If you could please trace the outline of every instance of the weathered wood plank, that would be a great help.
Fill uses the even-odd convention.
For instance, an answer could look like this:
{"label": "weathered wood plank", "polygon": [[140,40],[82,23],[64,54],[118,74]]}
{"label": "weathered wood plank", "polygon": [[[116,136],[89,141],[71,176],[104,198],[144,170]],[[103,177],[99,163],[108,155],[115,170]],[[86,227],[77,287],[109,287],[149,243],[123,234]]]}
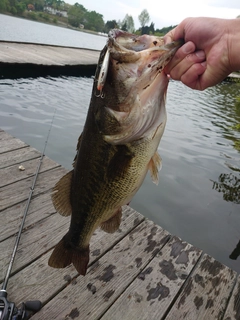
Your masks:
{"label": "weathered wood plank", "polygon": [[[9,185],[1,188],[0,193],[0,210],[3,210],[16,204],[28,199],[30,189],[32,185],[33,177],[30,177],[23,180],[17,181],[14,185]],[[35,188],[34,195],[35,196],[40,193],[43,193],[52,188],[57,181],[58,181],[61,176],[67,172],[67,170],[59,166],[58,168],[45,172],[39,174],[38,177]]]}
{"label": "weathered wood plank", "polygon": [[[17,233],[20,226],[27,202],[27,200],[20,203],[1,212],[0,236],[0,242],[9,237]],[[50,192],[44,194],[40,194],[31,200],[24,226],[24,230],[30,226],[52,214],[56,211],[51,201]]]}
{"label": "weathered wood plank", "polygon": [[11,138],[3,140],[1,142],[0,154],[17,149],[24,148],[22,147],[27,147],[28,145],[22,141],[18,139],[14,138]]}
{"label": "weathered wood plank", "polygon": [[[28,264],[33,260],[34,260],[50,249],[55,245],[57,240],[59,241],[62,235],[67,231],[68,223],[68,219],[59,216],[59,214],[54,214],[49,217],[36,223],[35,225],[29,227],[26,231],[22,233],[21,239],[16,256],[15,262],[13,267],[12,272],[13,273],[21,269]],[[10,256],[12,252],[14,242],[12,237],[0,242],[0,250],[1,254],[0,259],[0,265],[4,266],[3,269],[5,269],[9,261]]]}
{"label": "weathered wood plank", "polygon": [[[163,319],[164,315],[178,293],[186,279],[195,265],[201,254],[200,250],[185,242],[174,236],[150,263],[112,306],[101,319],[104,320],[109,320],[128,319],[135,320],[143,319],[147,320],[152,319]],[[179,318],[173,318],[177,320]]]}
{"label": "weathered wood plank", "polygon": [[222,319],[226,308],[227,301],[233,287],[236,276],[236,272],[235,272],[209,256],[205,254],[192,275],[188,280],[185,287],[176,301],[173,307],[165,319],[168,320],[176,319],[181,320],[192,320],[199,319],[217,320]]}
{"label": "weathered wood plank", "polygon": [[[51,252],[48,252],[10,278],[8,286],[8,296],[17,304],[27,300],[36,299],[41,301],[45,304],[51,297],[55,295],[64,287],[71,282],[72,279],[78,275],[76,269],[72,266],[62,269],[55,269],[48,266],[47,262]],[[119,230],[112,234],[108,234],[99,229],[96,230],[91,240],[90,261],[90,265],[94,263],[112,247],[128,234],[132,230],[144,220],[143,216],[134,210],[127,206],[123,207],[123,219]],[[65,231],[64,226],[61,232],[62,237]],[[60,239],[56,239],[54,244]]]}
{"label": "weathered wood plank", "polygon": [[0,130],[0,141],[2,142],[4,140],[12,139],[15,138],[8,133],[2,130]]}
{"label": "weathered wood plank", "polygon": [[[1,170],[0,188],[1,187],[6,186],[18,181],[31,177],[36,174],[36,171],[39,164],[40,160],[38,157],[37,159],[33,159],[22,162],[22,167],[25,169],[20,171],[18,163],[17,165],[13,165],[4,169]],[[42,161],[39,173],[44,172],[57,167],[61,166],[49,158],[45,156]]]}
{"label": "weathered wood plank", "polygon": [[3,168],[11,166],[15,164],[20,164],[23,162],[40,157],[40,152],[35,149],[31,147],[26,147],[24,148],[11,151],[1,154],[0,159],[0,168]]}
{"label": "weathered wood plank", "polygon": [[97,64],[98,59],[100,51],[88,49],[63,47],[63,46],[44,45],[40,44],[26,43],[8,42],[0,41],[0,62],[5,63],[22,63],[42,65],[70,65],[93,64]]}
{"label": "weathered wood plank", "polygon": [[[92,266],[85,277],[79,277],[64,289],[35,315],[32,319],[45,320],[46,318],[51,319],[68,319],[72,318],[77,319],[99,319],[101,316],[142,270],[146,266],[165,244],[168,237],[168,233],[160,228],[155,226],[151,221],[144,221],[124,238]],[[138,263],[142,260],[142,266]]]}
{"label": "weathered wood plank", "polygon": [[[47,262],[53,247],[68,230],[70,217],[65,218],[56,213],[50,198],[51,189],[61,176],[68,171],[49,159],[45,158],[37,182],[33,198],[30,205],[21,240],[8,287],[9,298],[17,304],[27,300],[39,299],[46,305],[32,319],[67,319],[138,320],[142,319],[189,320],[215,320],[240,320],[240,275],[236,280],[236,273],[207,255],[203,256],[195,269],[193,269],[202,252],[176,237],[168,241],[169,234],[127,206],[124,207],[123,221],[119,230],[113,234],[107,234],[100,230],[95,231],[91,241],[90,264],[86,277],[80,277],[74,267],[70,266],[64,269],[55,269],[48,267]],[[40,152],[28,146],[0,129],[0,166],[1,170],[0,185],[0,208],[1,212],[0,235],[0,281],[3,280],[15,240],[15,234],[18,230],[35,173]],[[19,163],[25,167],[25,171],[18,171]]]}
{"label": "weathered wood plank", "polygon": [[232,295],[228,304],[228,306],[224,317],[223,320],[239,320],[240,318],[240,276],[238,276],[237,281],[234,288]]}

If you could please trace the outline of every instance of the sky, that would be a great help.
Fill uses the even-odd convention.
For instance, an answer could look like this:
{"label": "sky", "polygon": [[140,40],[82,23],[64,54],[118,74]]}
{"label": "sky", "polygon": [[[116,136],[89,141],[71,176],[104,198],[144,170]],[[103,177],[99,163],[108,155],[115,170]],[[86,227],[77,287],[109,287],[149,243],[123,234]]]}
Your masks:
{"label": "sky", "polygon": [[139,15],[143,9],[147,9],[150,16],[149,26],[152,21],[154,23],[155,29],[175,25],[181,22],[184,18],[192,16],[193,17],[202,16],[222,18],[228,18],[226,19],[236,18],[240,13],[240,0],[201,0],[197,1],[189,0],[65,0],[66,3],[73,4],[77,2],[83,5],[87,10],[96,12],[102,14],[105,22],[109,20],[123,20],[126,14],[131,15],[134,21],[135,29],[139,29],[140,25],[138,19]]}

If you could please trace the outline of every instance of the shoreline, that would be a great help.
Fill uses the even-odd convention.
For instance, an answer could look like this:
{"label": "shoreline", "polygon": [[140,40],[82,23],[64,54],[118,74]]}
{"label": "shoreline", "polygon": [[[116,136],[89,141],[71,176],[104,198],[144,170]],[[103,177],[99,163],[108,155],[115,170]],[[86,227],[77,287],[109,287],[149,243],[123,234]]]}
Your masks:
{"label": "shoreline", "polygon": [[[10,13],[0,13],[0,15],[5,15],[10,17],[22,19],[38,23],[42,23],[47,25],[59,27],[68,29],[81,32],[92,34],[103,37],[107,37],[106,36],[95,31],[84,29],[76,28],[72,26],[71,26],[67,23],[60,21],[57,22],[59,23],[55,23],[50,21],[44,21],[44,19],[38,20],[34,20],[29,18],[25,16],[16,16]],[[55,17],[57,16],[53,15],[47,14],[51,17]],[[40,13],[42,11],[36,11],[36,13]],[[0,41],[4,41],[6,40],[1,40],[0,38]]]}

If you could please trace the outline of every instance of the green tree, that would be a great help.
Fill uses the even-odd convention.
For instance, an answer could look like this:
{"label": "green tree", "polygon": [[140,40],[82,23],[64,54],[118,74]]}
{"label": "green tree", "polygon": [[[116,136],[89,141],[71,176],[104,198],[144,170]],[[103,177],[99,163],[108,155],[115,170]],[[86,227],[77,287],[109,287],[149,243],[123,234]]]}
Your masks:
{"label": "green tree", "polygon": [[121,30],[126,31],[127,31],[127,23],[125,22],[126,23],[122,23],[121,26]]}
{"label": "green tree", "polygon": [[127,29],[123,31],[129,31],[127,32],[133,33],[135,30],[134,25],[134,21],[131,15],[126,14],[122,22],[122,27],[124,27],[124,29]]}
{"label": "green tree", "polygon": [[176,25],[172,26],[172,25],[168,27],[164,27],[161,29],[156,29],[155,31],[160,34],[164,35],[174,28],[176,27]]}
{"label": "green tree", "polygon": [[116,21],[117,20],[110,20],[112,21],[107,21],[105,24],[104,29],[105,33],[107,33],[112,29],[118,28],[119,27]]}
{"label": "green tree", "polygon": [[12,14],[17,15],[21,15],[26,9],[26,4],[24,2],[16,0],[9,0],[9,9]]}
{"label": "green tree", "polygon": [[104,32],[104,28],[105,24],[104,25],[103,15],[100,14],[95,11],[87,11],[84,16],[84,24],[83,22],[85,29],[101,32]]}
{"label": "green tree", "polygon": [[71,6],[68,12],[68,23],[73,26],[75,27],[79,27],[79,24],[84,24],[84,17],[87,11],[84,6],[81,5],[77,3],[76,3],[72,6]]}
{"label": "green tree", "polygon": [[[34,1],[34,6],[36,11],[43,11],[44,5],[45,5],[45,1],[43,0],[34,0],[33,3]],[[31,3],[30,2],[29,0],[26,2],[28,2],[27,4]]]}
{"label": "green tree", "polygon": [[64,5],[64,1],[60,0],[56,0],[56,6],[58,10],[62,9]]}
{"label": "green tree", "polygon": [[9,10],[9,1],[7,0],[0,0],[0,12],[5,12]]}
{"label": "green tree", "polygon": [[154,34],[155,32],[154,24],[152,21],[149,28],[149,34]]}
{"label": "green tree", "polygon": [[141,27],[144,27],[150,20],[150,16],[147,10],[145,8],[140,14],[138,17]]}

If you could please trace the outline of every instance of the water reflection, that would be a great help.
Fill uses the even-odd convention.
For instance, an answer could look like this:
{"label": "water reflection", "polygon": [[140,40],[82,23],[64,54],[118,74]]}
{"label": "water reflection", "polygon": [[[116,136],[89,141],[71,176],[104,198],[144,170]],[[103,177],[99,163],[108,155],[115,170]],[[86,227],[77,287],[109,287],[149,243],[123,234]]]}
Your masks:
{"label": "water reflection", "polygon": [[236,260],[240,254],[240,241],[239,241],[236,247],[230,255],[229,258],[233,260]]}
{"label": "water reflection", "polygon": [[214,183],[212,188],[219,192],[223,192],[223,199],[228,202],[230,201],[237,204],[240,204],[240,179],[232,173],[223,173],[219,175],[218,181],[214,181],[210,180]]}
{"label": "water reflection", "polygon": [[[240,97],[238,96],[240,87],[239,83],[235,84],[227,83],[223,83],[219,85],[214,88],[215,94],[215,98],[218,106],[217,115],[218,115],[216,120],[212,122],[215,126],[219,128],[221,133],[223,137],[231,142],[232,147],[238,151],[240,151],[240,106]],[[224,164],[232,171],[228,173],[221,173],[218,178],[218,181],[211,180],[213,183],[213,189],[219,192],[223,192],[223,200],[239,204],[240,202],[240,180],[238,175],[232,172],[240,172],[239,163],[239,158],[234,157],[230,157],[225,154],[224,156],[229,160]]]}

